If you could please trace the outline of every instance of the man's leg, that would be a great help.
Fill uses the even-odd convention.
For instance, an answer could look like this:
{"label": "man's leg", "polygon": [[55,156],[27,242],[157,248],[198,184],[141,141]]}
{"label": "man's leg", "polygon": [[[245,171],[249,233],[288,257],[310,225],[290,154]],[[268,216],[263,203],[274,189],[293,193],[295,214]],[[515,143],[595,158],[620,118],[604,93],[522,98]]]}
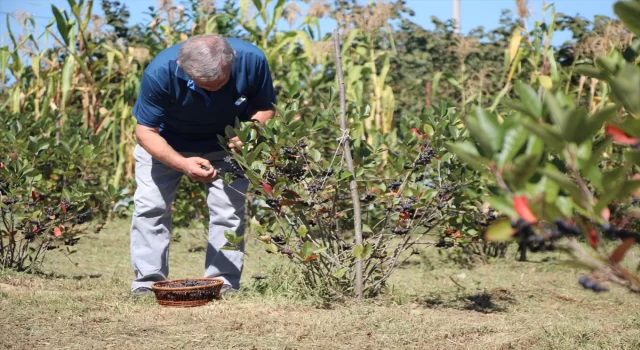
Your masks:
{"label": "man's leg", "polygon": [[134,151],[134,157],[136,161],[135,174],[137,186],[134,196],[135,209],[132,217],[130,250],[133,269],[136,276],[131,287],[133,292],[139,288],[150,288],[153,282],[164,280],[168,277],[169,269],[168,261],[171,225],[171,206],[175,198],[178,185],[182,176],[181,172],[175,170],[152,158],[150,154],[138,144]]}
{"label": "man's leg", "polygon": [[204,155],[204,158],[210,160],[213,166],[219,169],[219,174],[214,181],[206,185],[207,193],[207,201],[210,213],[209,238],[205,266],[205,278],[219,277],[224,279],[226,284],[230,285],[233,289],[239,289],[240,280],[244,261],[244,240],[236,250],[221,250],[228,242],[224,235],[226,230],[234,231],[237,236],[242,236],[244,232],[245,218],[245,202],[249,181],[245,179],[238,180],[229,186],[224,184],[222,179],[226,171],[229,171],[229,164],[222,160],[228,154],[224,152],[215,152]]}

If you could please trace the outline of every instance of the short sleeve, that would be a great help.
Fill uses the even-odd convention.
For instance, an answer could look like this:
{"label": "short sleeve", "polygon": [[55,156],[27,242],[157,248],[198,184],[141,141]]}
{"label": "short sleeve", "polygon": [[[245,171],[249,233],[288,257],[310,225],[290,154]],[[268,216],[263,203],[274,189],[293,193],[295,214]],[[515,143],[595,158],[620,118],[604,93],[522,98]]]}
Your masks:
{"label": "short sleeve", "polygon": [[132,112],[139,124],[153,128],[159,127],[162,120],[165,115],[169,100],[168,91],[164,88],[153,78],[145,72],[141,82],[138,98]]}
{"label": "short sleeve", "polygon": [[273,108],[276,102],[276,98],[275,89],[274,89],[268,62],[264,56],[258,56],[254,61],[254,72],[252,82],[252,93],[249,97],[249,102],[253,111],[268,110]]}

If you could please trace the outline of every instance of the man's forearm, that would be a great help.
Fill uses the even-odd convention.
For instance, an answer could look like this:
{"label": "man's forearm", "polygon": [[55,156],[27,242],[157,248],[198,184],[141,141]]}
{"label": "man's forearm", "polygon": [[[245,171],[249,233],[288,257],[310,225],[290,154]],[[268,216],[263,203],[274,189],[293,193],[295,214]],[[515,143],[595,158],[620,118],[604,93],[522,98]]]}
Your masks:
{"label": "man's forearm", "polygon": [[272,118],[275,114],[275,110],[271,109],[273,110],[258,111],[253,114],[250,119],[258,121],[260,124],[264,126],[268,120]]}
{"label": "man's forearm", "polygon": [[157,130],[138,125],[136,128],[136,136],[139,144],[150,154],[156,159],[164,164],[173,168],[179,171],[184,171],[184,164],[185,158],[177,152],[168,144],[164,138],[160,136]]}

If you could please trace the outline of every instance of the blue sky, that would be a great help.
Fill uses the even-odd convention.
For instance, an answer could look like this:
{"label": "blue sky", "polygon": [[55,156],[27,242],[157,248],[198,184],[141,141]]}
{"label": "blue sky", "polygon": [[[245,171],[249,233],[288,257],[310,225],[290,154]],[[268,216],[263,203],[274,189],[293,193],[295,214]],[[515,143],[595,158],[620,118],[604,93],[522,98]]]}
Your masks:
{"label": "blue sky", "polygon": [[[500,13],[504,9],[515,10],[515,0],[461,0],[461,31],[465,33],[478,26],[483,26],[487,29],[496,28],[499,24]],[[52,16],[51,9],[51,4],[63,9],[69,8],[66,0],[25,0],[21,1],[11,0],[0,0],[0,46],[8,43],[5,12],[12,13],[19,10],[23,10],[37,17],[36,21],[41,32],[44,26]],[[612,8],[616,0],[546,0],[546,4],[553,3],[557,11],[570,15],[579,15],[591,19],[596,15],[614,16]],[[413,21],[431,29],[431,17],[435,16],[443,20],[450,19],[452,12],[452,0],[407,0],[407,6],[416,12]],[[119,0],[128,5],[132,16],[131,21],[147,23],[148,18],[143,12],[147,12],[148,7],[156,4],[156,0]],[[533,20],[541,19],[543,0],[529,0],[529,5]],[[323,20],[320,25],[323,33],[333,31],[334,22],[330,20]],[[558,44],[568,39],[570,35],[566,34],[555,35],[554,44]],[[100,1],[96,0],[94,6],[94,14],[102,15]],[[10,20],[12,27],[17,27],[14,20]],[[306,5],[300,1],[300,7],[304,10]]]}

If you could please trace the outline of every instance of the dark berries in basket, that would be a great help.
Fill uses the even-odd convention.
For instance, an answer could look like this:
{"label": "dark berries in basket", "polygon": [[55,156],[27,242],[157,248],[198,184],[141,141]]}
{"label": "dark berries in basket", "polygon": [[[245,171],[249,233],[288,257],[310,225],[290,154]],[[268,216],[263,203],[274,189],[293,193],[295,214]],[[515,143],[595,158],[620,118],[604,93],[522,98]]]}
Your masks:
{"label": "dark berries in basket", "polygon": [[307,147],[307,145],[305,141],[301,140],[300,140],[297,145],[298,147],[303,148]]}
{"label": "dark berries in basket", "polygon": [[396,180],[392,182],[391,182],[388,187],[389,189],[394,190],[399,189],[401,182]]}
{"label": "dark berries in basket", "polygon": [[273,163],[273,159],[269,158],[271,159],[264,160],[263,163],[263,164],[268,165],[272,165]]}

